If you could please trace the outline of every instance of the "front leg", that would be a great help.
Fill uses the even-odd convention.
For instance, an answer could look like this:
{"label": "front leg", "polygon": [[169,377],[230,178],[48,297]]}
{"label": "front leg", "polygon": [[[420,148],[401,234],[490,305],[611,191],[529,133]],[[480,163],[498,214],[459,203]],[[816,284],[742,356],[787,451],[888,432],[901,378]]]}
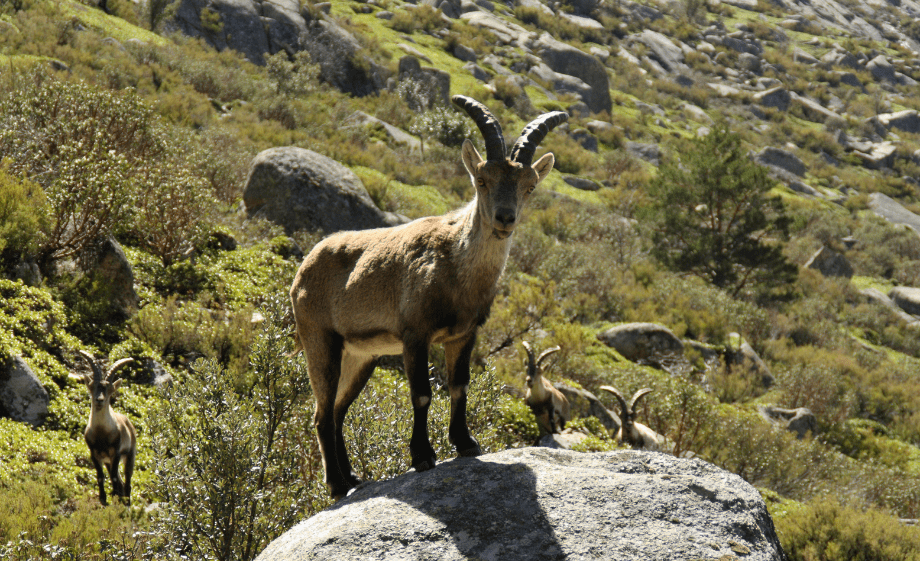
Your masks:
{"label": "front leg", "polygon": [[102,464],[95,456],[95,455],[91,453],[91,460],[96,470],[99,493],[99,498],[100,502],[103,506],[107,506],[107,499],[105,489],[105,477]]}
{"label": "front leg", "polygon": [[476,335],[475,329],[466,337],[444,344],[448,373],[447,380],[451,398],[451,416],[448,435],[450,441],[455,447],[460,456],[472,457],[481,455],[482,451],[477,441],[471,435],[467,426],[466,409],[468,388],[470,381],[470,358],[475,345]]}
{"label": "front leg", "polygon": [[414,420],[410,446],[412,466],[419,472],[433,468],[436,464],[436,455],[429,441],[427,422],[432,393],[428,375],[428,340],[404,341],[404,364],[410,388],[410,395],[414,413]]}

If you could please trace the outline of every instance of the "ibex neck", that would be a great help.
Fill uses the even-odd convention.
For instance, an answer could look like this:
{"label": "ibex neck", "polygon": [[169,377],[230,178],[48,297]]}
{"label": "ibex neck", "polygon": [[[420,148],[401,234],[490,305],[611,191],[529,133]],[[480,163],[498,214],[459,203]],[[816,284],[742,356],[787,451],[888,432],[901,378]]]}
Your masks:
{"label": "ibex neck", "polygon": [[531,390],[531,394],[535,399],[540,400],[544,399],[547,393],[546,388],[544,385],[544,380],[541,374],[536,374],[533,378],[532,384],[530,390]]}
{"label": "ibex neck", "polygon": [[89,421],[89,427],[94,428],[103,428],[116,427],[117,425],[114,414],[114,411],[110,404],[106,404],[101,410],[97,410],[95,406],[91,406]]}
{"label": "ibex neck", "polygon": [[472,201],[464,210],[465,215],[461,223],[460,252],[466,265],[465,270],[474,277],[466,280],[475,284],[481,282],[485,285],[494,285],[503,271],[511,246],[511,236],[501,240],[495,237],[490,226],[484,224],[478,209],[478,198]]}

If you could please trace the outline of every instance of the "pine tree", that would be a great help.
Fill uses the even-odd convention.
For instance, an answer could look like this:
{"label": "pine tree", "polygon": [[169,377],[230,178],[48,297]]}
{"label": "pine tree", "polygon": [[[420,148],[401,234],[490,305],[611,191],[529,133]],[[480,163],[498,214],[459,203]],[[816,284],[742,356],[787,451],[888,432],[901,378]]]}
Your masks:
{"label": "pine tree", "polygon": [[716,126],[706,137],[687,142],[682,146],[678,157],[662,165],[657,176],[648,186],[652,203],[645,212],[653,228],[654,257],[671,269],[695,274],[736,296],[747,288],[756,287],[763,289],[781,287],[795,280],[798,268],[783,257],[781,241],[787,237],[788,222],[781,199],[767,195],[774,183],[767,175],[765,169],[750,160],[742,147],[740,138],[723,123]]}

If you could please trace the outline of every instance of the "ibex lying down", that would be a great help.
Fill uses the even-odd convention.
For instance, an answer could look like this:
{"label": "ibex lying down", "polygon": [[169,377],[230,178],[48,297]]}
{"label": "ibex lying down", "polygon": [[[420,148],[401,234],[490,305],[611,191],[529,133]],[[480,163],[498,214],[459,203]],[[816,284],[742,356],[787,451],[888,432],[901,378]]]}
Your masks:
{"label": "ibex lying down", "polygon": [[550,381],[542,376],[542,363],[547,357],[560,350],[560,346],[545,350],[536,360],[530,345],[526,341],[522,343],[528,355],[528,372],[526,380],[527,388],[525,401],[533,411],[541,428],[550,434],[560,432],[570,419],[569,403],[566,397],[552,385]]}
{"label": "ibex lying down", "polygon": [[[92,375],[71,375],[72,378],[79,380],[87,385],[91,397],[90,416],[84,435],[97,475],[100,503],[107,505],[103,465],[111,477],[113,495],[123,497],[126,503],[130,505],[131,481],[136,453],[136,434],[133,425],[125,415],[116,412],[111,408],[112,400],[120,386],[121,380],[113,380],[113,376],[119,369],[134,361],[129,358],[122,359],[114,363],[105,374],[91,354],[81,350],[80,354],[87,360],[93,371]],[[118,466],[123,457],[125,462],[125,477],[123,483],[119,475]]]}
{"label": "ibex lying down", "polygon": [[466,400],[471,356],[477,329],[486,320],[510,249],[511,235],[534,188],[553,169],[554,157],[548,153],[531,165],[538,143],[568,116],[560,111],[542,115],[527,126],[507,157],[500,125],[485,106],[466,96],[454,96],[452,100],[472,117],[485,138],[487,154],[485,161],[467,138],[462,145],[462,160],[477,192],[471,204],[443,216],[424,218],[393,228],[337,233],[320,242],[306,257],[295,278],[291,290],[298,346],[304,349],[316,402],[314,422],[324,463],[325,479],[334,498],[340,498],[360,483],[351,466],[343,439],[343,422],[350,405],[364,388],[380,356],[402,354],[415,416],[410,442],[411,464],[418,472],[434,467],[437,459],[428,437],[427,418],[432,393],[428,370],[428,350],[432,343],[444,344],[447,367],[447,378],[451,399],[449,438],[461,456],[477,456],[482,450],[469,432],[466,420]]}
{"label": "ibex lying down", "polygon": [[637,391],[628,404],[622,394],[615,388],[608,386],[601,386],[600,389],[610,392],[615,396],[620,405],[622,413],[621,418],[621,426],[616,436],[617,442],[626,444],[635,449],[642,449],[652,451],[660,450],[665,441],[664,437],[648,427],[635,421],[638,414],[635,408],[639,400],[654,390],[648,388],[644,388]]}

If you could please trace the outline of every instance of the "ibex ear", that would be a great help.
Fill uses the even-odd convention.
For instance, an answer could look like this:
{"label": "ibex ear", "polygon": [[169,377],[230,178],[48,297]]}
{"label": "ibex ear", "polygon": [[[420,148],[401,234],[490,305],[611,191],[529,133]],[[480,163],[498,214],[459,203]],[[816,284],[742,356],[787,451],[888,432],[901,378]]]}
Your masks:
{"label": "ibex ear", "polygon": [[91,379],[92,378],[86,375],[81,375],[70,373],[69,376],[70,379],[86,384],[90,382]]}
{"label": "ibex ear", "polygon": [[112,386],[113,392],[118,390],[122,382],[121,378],[115,380],[112,384]]}
{"label": "ibex ear", "polygon": [[462,146],[461,154],[463,163],[471,177],[475,180],[475,172],[480,164],[483,162],[483,159],[476,149],[471,140],[465,139]]}
{"label": "ibex ear", "polygon": [[553,168],[555,161],[553,153],[547,153],[531,166],[536,172],[538,176],[537,183],[543,181],[548,175]]}

